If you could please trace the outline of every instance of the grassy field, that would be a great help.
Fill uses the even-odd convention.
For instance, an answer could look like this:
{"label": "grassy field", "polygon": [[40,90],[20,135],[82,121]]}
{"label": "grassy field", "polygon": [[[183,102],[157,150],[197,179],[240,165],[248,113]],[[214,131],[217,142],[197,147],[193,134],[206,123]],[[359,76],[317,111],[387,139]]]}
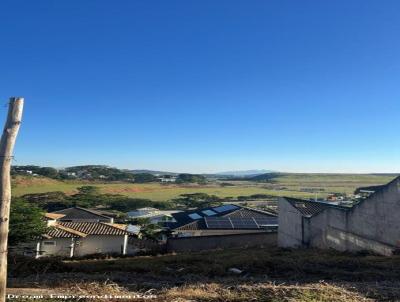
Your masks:
{"label": "grassy field", "polygon": [[[45,293],[59,292],[90,295],[115,294],[152,293],[157,297],[150,301],[227,301],[241,302],[254,301],[362,301],[395,301],[400,295],[400,256],[387,257],[362,254],[351,254],[332,251],[306,250],[287,250],[275,248],[220,251],[213,251],[185,254],[174,254],[155,256],[147,256],[119,259],[62,261],[49,259],[33,260],[17,260],[10,261],[9,293],[34,292],[41,291]],[[239,274],[231,273],[229,268],[237,268],[243,272]]]}
{"label": "grassy field", "polygon": [[17,177],[13,182],[13,194],[16,196],[32,193],[39,193],[55,191],[62,191],[68,194],[72,194],[76,192],[77,187],[90,184],[99,187],[102,193],[121,194],[138,198],[146,198],[157,201],[169,200],[177,197],[182,194],[199,192],[216,195],[220,197],[235,197],[243,195],[262,194],[269,194],[275,196],[308,197],[314,197],[315,193],[304,192],[304,188],[323,189],[323,192],[318,193],[319,198],[325,196],[329,193],[352,193],[356,187],[388,183],[395,176],[381,175],[364,175],[342,174],[290,174],[276,178],[270,183],[261,183],[242,181],[225,181],[231,184],[230,186],[222,186],[221,183],[212,183],[205,185],[178,185],[170,184],[166,185],[157,183],[145,184],[119,183],[97,183],[70,181],[61,181],[45,178],[29,177]]}

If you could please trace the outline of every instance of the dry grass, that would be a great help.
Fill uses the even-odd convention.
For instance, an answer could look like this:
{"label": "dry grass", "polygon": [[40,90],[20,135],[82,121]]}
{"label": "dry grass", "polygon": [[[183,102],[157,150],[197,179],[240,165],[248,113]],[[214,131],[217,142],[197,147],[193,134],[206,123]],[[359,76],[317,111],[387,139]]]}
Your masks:
{"label": "dry grass", "polygon": [[[189,254],[167,255],[101,260],[62,261],[53,259],[43,259],[39,261],[17,259],[15,262],[10,261],[11,275],[9,279],[10,290],[22,291],[21,288],[59,292],[81,295],[134,295],[148,293],[157,295],[157,299],[149,299],[152,301],[306,301],[396,301],[400,295],[400,256],[385,257],[363,254],[350,254],[331,251],[304,250],[262,249],[218,251]],[[243,270],[243,274],[235,275],[228,271],[233,267]],[[142,301],[140,298],[133,301]]]}
{"label": "dry grass", "polygon": [[[76,192],[76,188],[88,184],[98,186],[102,193],[121,194],[137,198],[145,198],[157,201],[163,201],[175,198],[182,194],[193,193],[205,193],[222,197],[235,197],[244,195],[261,194],[267,194],[273,196],[287,196],[303,198],[310,197],[315,197],[315,193],[309,193],[302,191],[302,188],[317,188],[325,190],[317,195],[321,197],[325,196],[329,193],[352,193],[357,187],[387,183],[395,177],[392,175],[373,175],[351,174],[288,174],[273,179],[273,183],[260,183],[244,181],[228,181],[233,185],[224,187],[216,183],[212,183],[205,185],[184,185],[152,183],[146,184],[140,184],[109,182],[71,181],[61,181],[40,177],[26,177],[18,176],[13,179],[13,194],[17,196],[32,193],[39,193],[55,191],[62,191],[68,194],[72,194]],[[284,186],[285,190],[277,189]]]}
{"label": "dry grass", "polygon": [[[80,282],[75,284],[68,282],[62,287],[52,289],[53,295],[66,296],[74,296],[68,301],[119,301],[124,300],[166,302],[190,301],[209,302],[214,301],[237,302],[260,301],[285,301],[289,302],[300,301],[308,302],[315,301],[333,302],[340,301],[350,302],[363,301],[377,301],[377,299],[367,297],[356,290],[358,289],[350,284],[330,284],[323,282],[304,284],[277,284],[273,282],[267,282],[240,284],[227,284],[212,282],[206,283],[188,284],[168,288],[164,288],[160,290],[153,289],[134,292],[120,286],[118,284],[107,281],[105,282]],[[50,293],[48,289],[44,291],[30,289],[34,295],[42,294],[46,297],[50,297]],[[18,294],[27,294],[30,290],[15,289],[9,291],[9,293]],[[49,299],[46,301],[59,301],[65,299]],[[130,299],[121,299],[121,297],[133,297]],[[27,301],[20,298],[18,301]]]}
{"label": "dry grass", "polygon": [[229,301],[236,302],[259,301],[333,301],[346,301],[350,302],[357,301],[373,301],[372,299],[368,299],[355,292],[350,291],[343,287],[322,283],[309,284],[300,286],[298,285],[278,285],[271,283],[252,284],[233,286],[224,286],[220,284],[213,283],[201,285],[192,285],[173,288],[165,292],[164,295],[167,301],[176,301],[180,299],[188,301]]}

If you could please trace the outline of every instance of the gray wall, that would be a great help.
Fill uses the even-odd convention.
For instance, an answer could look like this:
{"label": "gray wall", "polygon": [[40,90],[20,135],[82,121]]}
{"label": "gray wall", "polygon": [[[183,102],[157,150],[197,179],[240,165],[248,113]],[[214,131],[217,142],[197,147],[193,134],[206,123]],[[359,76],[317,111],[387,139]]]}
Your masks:
{"label": "gray wall", "polygon": [[203,236],[191,237],[169,238],[167,242],[167,251],[172,252],[172,251],[179,252],[197,251],[206,250],[218,249],[251,247],[260,246],[277,246],[277,232],[271,233],[259,233],[247,234],[225,235]]}
{"label": "gray wall", "polygon": [[394,249],[400,247],[400,221],[399,217],[400,211],[400,181],[397,179],[365,200],[346,211],[341,209],[334,208],[330,208],[315,216],[310,221],[313,237],[309,242],[313,246],[323,248],[334,248],[340,250],[354,251],[363,250],[368,250],[385,255],[390,255]]}
{"label": "gray wall", "polygon": [[302,216],[299,211],[283,198],[280,198],[278,202],[278,214],[279,212],[278,220],[278,226],[279,224],[278,233],[278,245],[282,247],[298,247],[302,245]]}
{"label": "gray wall", "polygon": [[[310,218],[303,218],[305,227],[304,245],[320,248],[332,248],[343,251],[352,251],[367,250],[384,255],[391,255],[394,249],[400,248],[400,180],[396,179],[379,191],[360,203],[349,209],[329,208]],[[298,220],[289,208],[289,203],[282,199],[279,203],[280,207],[279,212],[279,245],[294,247],[299,246],[295,239],[303,238],[299,232],[299,225]],[[294,225],[289,226],[290,223]]]}

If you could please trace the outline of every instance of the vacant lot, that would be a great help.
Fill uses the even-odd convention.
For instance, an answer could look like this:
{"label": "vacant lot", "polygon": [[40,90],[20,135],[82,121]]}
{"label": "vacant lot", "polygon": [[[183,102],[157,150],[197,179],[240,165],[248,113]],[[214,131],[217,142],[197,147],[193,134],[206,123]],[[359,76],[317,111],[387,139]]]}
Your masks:
{"label": "vacant lot", "polygon": [[[400,256],[386,257],[370,255],[341,253],[330,251],[306,250],[285,250],[277,249],[254,249],[206,252],[198,253],[127,258],[121,259],[66,261],[43,259],[38,261],[17,259],[10,262],[9,293],[26,292],[58,292],[84,294],[117,294],[152,293],[158,297],[150,301],[369,301],[395,301],[400,295]],[[232,267],[242,271],[239,275],[229,271]]]}
{"label": "vacant lot", "polygon": [[[269,182],[227,181],[221,182],[216,182],[205,185],[180,185],[170,184],[166,185],[157,183],[145,184],[119,183],[105,183],[81,181],[59,181],[45,178],[29,177],[17,177],[13,183],[13,189],[14,195],[18,196],[30,193],[38,193],[56,191],[62,191],[72,195],[75,192],[77,187],[84,185],[93,185],[99,187],[103,193],[120,194],[138,198],[146,198],[157,201],[169,200],[175,198],[181,194],[199,192],[216,195],[222,197],[235,197],[243,195],[262,194],[269,194],[275,196],[310,197],[315,197],[315,193],[306,192],[310,189],[320,191],[317,196],[322,197],[330,193],[352,193],[357,187],[381,184],[387,183],[395,177],[391,175],[324,174],[287,174],[289,175],[280,176]],[[230,183],[227,187],[226,183]]]}

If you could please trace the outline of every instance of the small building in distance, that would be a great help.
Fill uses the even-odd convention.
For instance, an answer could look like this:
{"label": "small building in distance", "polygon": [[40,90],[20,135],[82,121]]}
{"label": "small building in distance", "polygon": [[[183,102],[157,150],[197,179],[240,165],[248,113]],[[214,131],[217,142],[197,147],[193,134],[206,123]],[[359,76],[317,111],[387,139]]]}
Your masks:
{"label": "small building in distance", "polygon": [[400,248],[400,222],[398,218],[400,211],[400,176],[386,185],[374,187],[373,190],[367,190],[368,194],[365,198],[350,206],[335,205],[285,197],[279,199],[278,205],[279,209],[279,222],[278,245],[284,247],[310,247],[326,249],[331,248],[342,251],[356,251],[365,250],[384,255],[390,255]]}
{"label": "small building in distance", "polygon": [[157,177],[157,180],[161,182],[162,183],[175,183],[177,179],[177,176],[171,175],[161,175]]}

